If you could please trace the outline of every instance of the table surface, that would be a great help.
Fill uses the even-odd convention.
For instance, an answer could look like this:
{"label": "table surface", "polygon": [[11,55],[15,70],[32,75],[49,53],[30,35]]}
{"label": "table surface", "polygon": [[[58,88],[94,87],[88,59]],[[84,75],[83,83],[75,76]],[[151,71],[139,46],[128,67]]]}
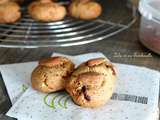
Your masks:
{"label": "table surface", "polygon": [[[47,48],[27,49],[16,49],[0,48],[0,54],[1,58],[0,60],[0,64],[6,64],[23,62],[34,61],[50,56],[53,52],[58,52],[71,55],[76,55],[84,53],[92,52],[96,52],[98,51],[104,53],[112,62],[128,64],[136,65],[141,66],[143,66],[160,71],[160,56],[152,52],[144,47],[139,41],[138,33],[139,29],[139,19],[133,26],[125,31],[124,31],[117,35],[108,39],[98,42],[80,46],[67,47],[61,48]],[[1,100],[2,97],[0,97],[0,113],[5,113],[9,108],[10,107],[9,102],[7,99],[2,103]],[[0,114],[0,120],[13,120],[12,118],[8,118],[2,114]],[[0,89],[0,96],[6,96],[2,91],[2,89]]]}

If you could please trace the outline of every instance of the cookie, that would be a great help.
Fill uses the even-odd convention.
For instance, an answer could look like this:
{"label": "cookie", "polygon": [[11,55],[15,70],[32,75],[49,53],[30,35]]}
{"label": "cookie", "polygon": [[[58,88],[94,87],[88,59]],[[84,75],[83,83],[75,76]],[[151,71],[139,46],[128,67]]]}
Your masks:
{"label": "cookie", "polygon": [[37,90],[43,92],[48,93],[57,91],[62,90],[64,90],[65,84],[66,81],[72,72],[73,72],[74,68],[74,64],[67,58],[59,56],[55,56],[57,57],[53,57],[49,58],[39,61],[39,65],[34,69],[32,73],[31,78],[32,87]]}
{"label": "cookie", "polygon": [[69,5],[68,12],[69,10],[69,15],[73,17],[78,19],[89,20],[94,19],[100,16],[102,12],[102,8],[100,4],[96,2],[88,0],[75,0]]}
{"label": "cookie", "polygon": [[79,105],[84,107],[88,107],[92,108],[101,106],[105,104],[111,97],[113,93],[117,74],[115,67],[113,65],[108,59],[104,58],[95,58],[97,59],[92,59],[86,62],[81,64],[72,74],[70,78],[66,84],[66,89],[67,91],[71,96],[74,102]]}
{"label": "cookie", "polygon": [[21,17],[21,9],[19,5],[15,2],[12,2],[8,0],[4,0],[0,1],[0,23],[3,24],[9,24],[17,22]]}
{"label": "cookie", "polygon": [[40,1],[36,0],[38,1],[34,1],[29,5],[28,10],[28,11],[32,18],[38,21],[45,22],[49,22],[58,21],[64,19],[64,18],[66,15],[66,11],[65,7],[57,3],[52,1],[53,0],[38,0]]}

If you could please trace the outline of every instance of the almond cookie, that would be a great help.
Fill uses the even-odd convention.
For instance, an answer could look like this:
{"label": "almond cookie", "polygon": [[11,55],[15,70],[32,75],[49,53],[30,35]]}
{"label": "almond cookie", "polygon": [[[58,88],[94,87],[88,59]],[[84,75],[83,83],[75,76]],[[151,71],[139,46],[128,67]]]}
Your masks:
{"label": "almond cookie", "polygon": [[62,20],[66,15],[66,11],[65,7],[55,2],[52,2],[52,0],[36,0],[38,1],[34,1],[29,5],[28,10],[29,14],[33,17],[32,18],[38,21],[46,22],[50,22]]}
{"label": "almond cookie", "polygon": [[3,24],[7,24],[14,23],[20,19],[21,17],[21,9],[19,5],[15,2],[12,2],[8,0],[1,0],[0,3],[0,23]]}
{"label": "almond cookie", "polygon": [[70,79],[66,83],[66,89],[67,91],[71,96],[74,102],[79,105],[85,107],[90,107],[92,108],[101,106],[105,104],[111,97],[112,96],[115,84],[115,82],[117,74],[115,67],[113,65],[108,59],[104,58],[95,58],[97,59],[93,59],[81,64],[72,74]]}
{"label": "almond cookie", "polygon": [[75,0],[70,4],[68,10],[69,8],[69,13],[72,17],[85,20],[89,20],[94,19],[101,15],[102,11],[102,8],[100,4],[96,2],[88,0]]}
{"label": "almond cookie", "polygon": [[64,89],[66,80],[70,75],[73,72],[74,68],[74,64],[68,59],[64,57],[58,56],[57,57],[53,57],[49,58],[39,61],[39,65],[36,67],[32,73],[31,79],[32,87],[37,90],[43,92],[48,93],[57,91],[62,90]]}

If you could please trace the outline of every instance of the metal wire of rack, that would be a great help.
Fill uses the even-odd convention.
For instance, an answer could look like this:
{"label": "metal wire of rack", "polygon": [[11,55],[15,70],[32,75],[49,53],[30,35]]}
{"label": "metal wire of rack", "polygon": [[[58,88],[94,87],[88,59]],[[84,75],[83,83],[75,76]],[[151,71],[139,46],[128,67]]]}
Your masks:
{"label": "metal wire of rack", "polygon": [[0,25],[0,47],[22,48],[27,48],[48,47],[63,47],[67,46],[80,45],[98,41],[103,40],[107,38],[117,34],[122,31],[128,28],[135,22],[136,18],[134,17],[128,20],[128,18],[127,17],[127,22],[123,23],[126,19],[122,19],[117,22],[114,22],[109,20],[105,20],[100,18],[95,20],[90,21],[78,20],[68,17],[62,21],[47,23],[42,23],[34,21],[27,13],[25,13],[20,21],[16,23],[11,25],[3,24]]}

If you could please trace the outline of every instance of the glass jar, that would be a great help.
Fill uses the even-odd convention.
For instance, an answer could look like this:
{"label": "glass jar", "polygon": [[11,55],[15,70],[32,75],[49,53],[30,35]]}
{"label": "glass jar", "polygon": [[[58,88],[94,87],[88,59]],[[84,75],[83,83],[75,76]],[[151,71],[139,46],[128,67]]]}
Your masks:
{"label": "glass jar", "polygon": [[148,48],[153,51],[159,54],[160,54],[160,0],[143,0],[140,2],[139,9],[142,15],[141,20],[140,30],[139,34],[141,43]]}

